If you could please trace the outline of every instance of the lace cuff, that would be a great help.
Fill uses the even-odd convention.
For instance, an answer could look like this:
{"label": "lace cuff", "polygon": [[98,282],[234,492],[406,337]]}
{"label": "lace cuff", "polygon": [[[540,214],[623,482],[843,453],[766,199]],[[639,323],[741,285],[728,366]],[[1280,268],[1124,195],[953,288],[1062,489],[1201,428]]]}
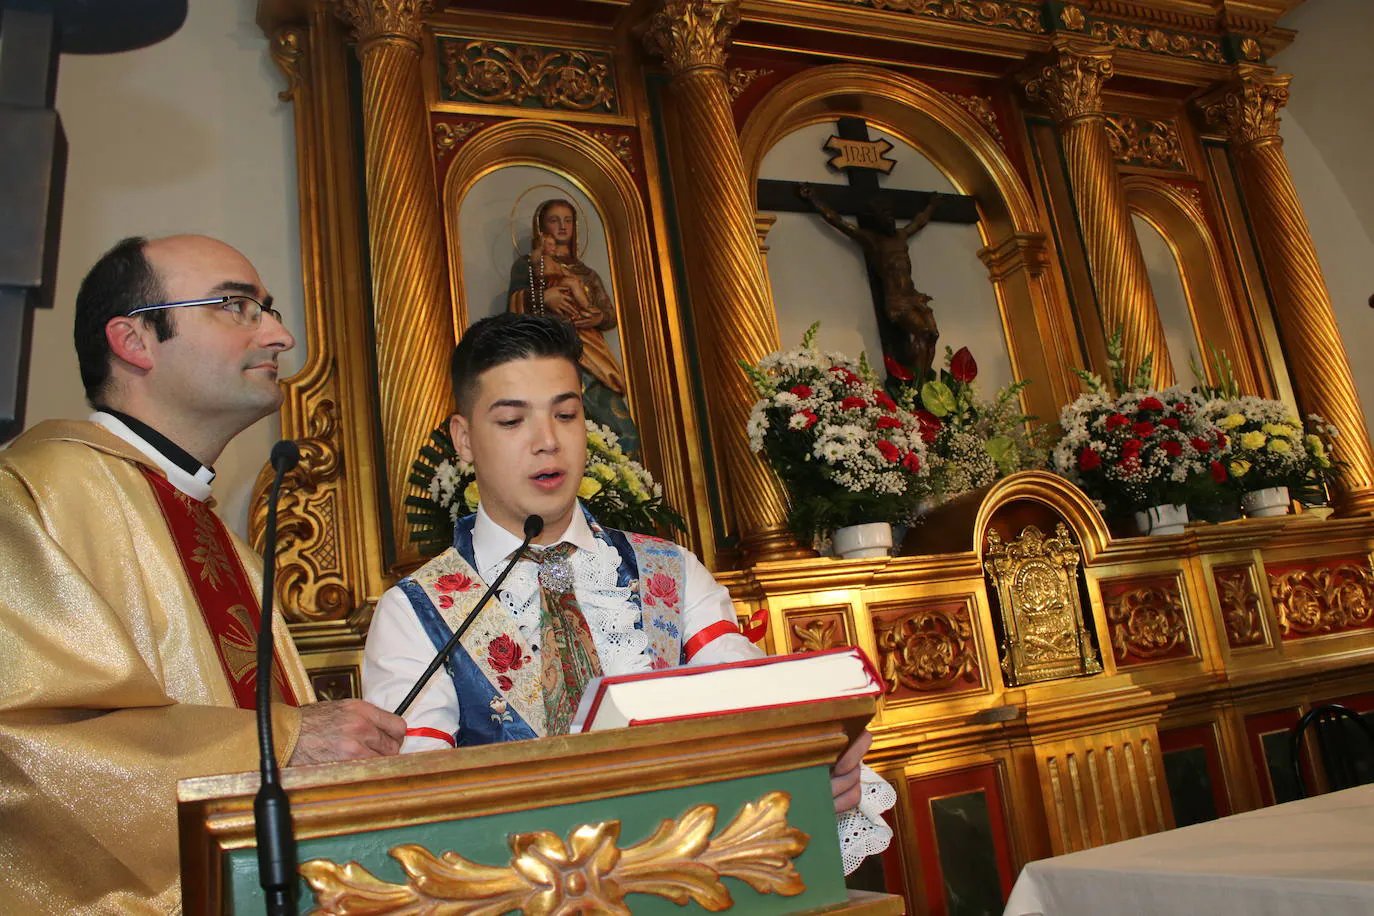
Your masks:
{"label": "lace cuff", "polygon": [[894,833],[881,816],[883,812],[893,807],[897,799],[895,789],[885,780],[866,765],[861,765],[861,797],[857,807],[838,814],[838,829],[844,875],[850,875],[867,856],[881,853],[887,849]]}

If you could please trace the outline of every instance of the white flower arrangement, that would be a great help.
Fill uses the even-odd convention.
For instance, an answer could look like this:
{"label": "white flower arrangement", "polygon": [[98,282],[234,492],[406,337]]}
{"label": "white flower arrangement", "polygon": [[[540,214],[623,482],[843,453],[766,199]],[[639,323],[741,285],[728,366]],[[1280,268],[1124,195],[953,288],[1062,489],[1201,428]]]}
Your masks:
{"label": "white flower arrangement", "polygon": [[925,466],[927,454],[918,417],[900,407],[879,385],[865,358],[855,361],[840,353],[822,353],[813,346],[818,325],[810,327],[800,348],[772,353],[754,366],[742,365],[761,397],[752,408],[746,428],[752,450],[765,456],[788,490],[791,525],[798,534],[809,537],[848,525],[876,521],[907,523],[929,488]]}

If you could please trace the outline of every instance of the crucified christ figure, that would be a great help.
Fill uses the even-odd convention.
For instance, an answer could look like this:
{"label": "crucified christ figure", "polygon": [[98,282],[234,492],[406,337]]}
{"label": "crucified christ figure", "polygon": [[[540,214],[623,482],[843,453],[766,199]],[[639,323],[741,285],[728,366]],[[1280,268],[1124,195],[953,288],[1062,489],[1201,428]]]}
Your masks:
{"label": "crucified christ figure", "polygon": [[871,199],[866,215],[877,228],[873,229],[851,223],[817,197],[815,187],[803,183],[796,192],[831,225],[861,245],[871,275],[881,280],[882,301],[879,310],[892,332],[885,345],[893,350],[889,355],[902,364],[914,368],[918,378],[927,377],[934,362],[939,333],[933,311],[929,305],[931,298],[914,287],[908,241],[930,222],[940,197],[938,193],[932,195],[926,207],[899,230],[887,202],[880,198]]}

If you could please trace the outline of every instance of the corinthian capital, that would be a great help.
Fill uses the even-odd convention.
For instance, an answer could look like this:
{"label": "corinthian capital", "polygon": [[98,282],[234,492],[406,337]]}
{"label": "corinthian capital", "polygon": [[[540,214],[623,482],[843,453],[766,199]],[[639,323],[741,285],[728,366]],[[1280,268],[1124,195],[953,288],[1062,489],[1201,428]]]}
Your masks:
{"label": "corinthian capital", "polygon": [[1104,83],[1113,76],[1112,47],[1094,42],[1066,36],[1057,36],[1054,41],[1051,60],[1047,63],[1034,66],[1020,77],[1028,99],[1046,106],[1055,120],[1061,123],[1086,116],[1103,114],[1101,91]]}
{"label": "corinthian capital", "polygon": [[698,68],[724,69],[727,43],[731,32],[740,19],[739,0],[663,0],[659,9],[650,17],[642,36],[649,52],[662,56],[673,76]]}
{"label": "corinthian capital", "polygon": [[1239,65],[1234,80],[1199,100],[1198,105],[1207,123],[1222,128],[1235,143],[1243,146],[1279,138],[1280,110],[1288,103],[1290,75],[1276,75],[1268,69],[1251,65]]}
{"label": "corinthian capital", "polygon": [[422,36],[424,17],[433,11],[433,0],[329,0],[334,6],[336,13],[354,30],[354,36],[359,43],[364,44],[380,39],[395,38],[412,41],[418,45]]}

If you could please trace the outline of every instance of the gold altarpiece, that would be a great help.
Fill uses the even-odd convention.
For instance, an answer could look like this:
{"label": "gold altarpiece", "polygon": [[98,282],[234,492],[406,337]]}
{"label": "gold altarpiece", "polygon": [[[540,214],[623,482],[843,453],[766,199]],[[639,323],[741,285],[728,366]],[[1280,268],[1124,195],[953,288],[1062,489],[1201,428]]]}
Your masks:
{"label": "gold altarpiece", "polygon": [[[308,364],[288,382],[282,429],[304,446],[283,501],[280,600],[323,694],[356,693],[360,640],[380,593],[421,559],[407,540],[403,506],[410,463],[428,430],[449,411],[446,354],[475,311],[463,270],[462,206],[480,180],[511,165],[544,170],[592,200],[606,235],[631,407],[649,466],[689,522],[685,536],[736,596],[741,617],[766,623],[765,647],[782,652],[857,642],[876,659],[888,683],[871,760],[898,788],[897,843],[884,861],[885,881],[916,912],[944,913],[947,892],[992,887],[1003,895],[1023,862],[1285,798],[1280,735],[1307,703],[1337,698],[1374,710],[1374,521],[1374,460],[1335,321],[1276,130],[1288,83],[1265,62],[1295,37],[1275,23],[1300,0],[978,0],[506,0],[260,0],[259,15],[295,115]],[[1172,538],[1113,538],[1083,495],[1050,474],[1022,474],[926,523],[932,548],[889,560],[819,560],[785,535],[783,494],[744,440],[751,389],[735,367],[780,345],[767,277],[768,215],[757,212],[753,192],[765,153],[789,132],[848,113],[912,145],[978,202],[980,238],[1015,375],[1036,379],[1023,395],[1028,413],[1051,417],[1079,391],[1072,366],[1105,370],[1104,328],[1122,326],[1129,356],[1162,351],[1160,323],[1131,216],[1157,227],[1176,255],[1196,335],[1228,353],[1243,389],[1323,414],[1342,428],[1337,514],[1198,526]],[[1075,676],[1019,677],[1006,647],[1021,610],[1073,605],[1083,621]],[[1030,529],[1053,541],[1067,591],[1024,594],[996,575],[996,552],[1048,550]],[[965,847],[951,846],[950,818],[979,824]],[[955,869],[952,858],[986,863],[983,873]],[[1185,374],[1159,358],[1157,381]]]}

